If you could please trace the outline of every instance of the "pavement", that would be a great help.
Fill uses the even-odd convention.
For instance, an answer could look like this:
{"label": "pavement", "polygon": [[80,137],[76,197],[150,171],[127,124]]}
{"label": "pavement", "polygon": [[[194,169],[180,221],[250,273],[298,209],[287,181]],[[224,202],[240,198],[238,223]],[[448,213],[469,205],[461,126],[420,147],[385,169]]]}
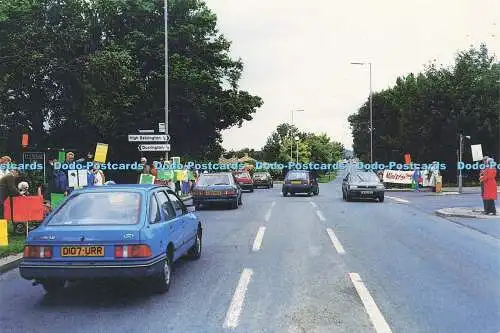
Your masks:
{"label": "pavement", "polygon": [[244,194],[242,206],[236,210],[215,208],[198,211],[204,225],[203,255],[198,261],[181,261],[176,264],[172,287],[166,295],[149,295],[144,290],[144,284],[116,282],[106,284],[72,283],[58,296],[45,295],[43,289],[20,278],[17,268],[0,275],[0,317],[3,332],[71,333],[180,332],[272,332],[425,333],[499,333],[500,265],[498,259],[499,243],[497,238],[434,215],[434,210],[420,208],[430,202],[437,201],[450,207],[459,207],[453,200],[474,196],[453,196],[431,197],[410,193],[405,197],[394,196],[383,203],[358,201],[350,202],[342,201],[339,176],[334,182],[320,185],[320,196],[281,197],[280,186]]}

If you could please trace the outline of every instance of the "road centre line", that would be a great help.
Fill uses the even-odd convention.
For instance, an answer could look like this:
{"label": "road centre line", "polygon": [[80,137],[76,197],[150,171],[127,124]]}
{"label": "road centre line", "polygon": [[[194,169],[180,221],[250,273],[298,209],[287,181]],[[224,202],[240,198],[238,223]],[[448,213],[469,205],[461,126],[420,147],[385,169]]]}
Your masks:
{"label": "road centre line", "polygon": [[265,229],[266,231],[266,227],[262,226],[261,226],[258,231],[253,244],[253,251],[258,251],[260,248],[263,240]]}
{"label": "road centre line", "polygon": [[393,200],[397,202],[404,203],[409,203],[410,201],[396,197],[389,196],[385,196],[388,198]]}
{"label": "road centre line", "polygon": [[326,219],[320,210],[316,210],[316,213],[318,217],[321,221],[326,221]]}
{"label": "road centre line", "polygon": [[225,328],[234,328],[238,326],[239,320],[243,306],[244,301],[246,292],[252,276],[253,274],[253,269],[245,268],[242,273],[238,284],[234,294],[229,308],[226,314],[226,317],[223,326]]}
{"label": "road centre line", "polygon": [[310,203],[314,208],[318,208],[317,207],[316,203],[315,203],[311,201]]}
{"label": "road centre line", "polygon": [[342,245],[338,239],[337,238],[333,230],[329,228],[326,228],[327,232],[336,250],[339,254],[345,254],[345,251]]}
{"label": "road centre line", "polygon": [[366,287],[358,273],[349,273],[350,278],[358,294],[361,299],[368,314],[377,333],[393,333],[379,309]]}
{"label": "road centre line", "polygon": [[265,221],[269,221],[271,214],[273,206],[274,208],[275,202],[273,201],[271,205],[271,206],[266,213],[265,217]]}

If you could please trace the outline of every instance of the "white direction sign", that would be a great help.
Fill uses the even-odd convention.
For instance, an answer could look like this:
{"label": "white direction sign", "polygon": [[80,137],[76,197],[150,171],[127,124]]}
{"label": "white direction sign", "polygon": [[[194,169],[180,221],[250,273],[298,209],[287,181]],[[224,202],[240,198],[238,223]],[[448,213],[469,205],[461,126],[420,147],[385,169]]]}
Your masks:
{"label": "white direction sign", "polygon": [[138,147],[139,151],[170,151],[170,144],[140,144]]}
{"label": "white direction sign", "polygon": [[170,136],[168,135],[135,135],[131,134],[129,135],[128,136],[128,141],[131,142],[166,142],[170,140]]}

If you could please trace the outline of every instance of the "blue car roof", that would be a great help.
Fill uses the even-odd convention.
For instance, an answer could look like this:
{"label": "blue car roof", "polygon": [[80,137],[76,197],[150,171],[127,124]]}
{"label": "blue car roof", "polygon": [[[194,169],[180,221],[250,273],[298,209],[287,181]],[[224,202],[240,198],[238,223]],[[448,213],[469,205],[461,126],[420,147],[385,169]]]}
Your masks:
{"label": "blue car roof", "polygon": [[131,190],[141,192],[146,192],[153,189],[161,187],[166,187],[168,186],[153,184],[117,184],[113,185],[99,186],[86,187],[82,189],[78,189],[77,191],[81,193],[86,192],[100,191],[104,191],[108,190],[113,191],[118,189],[127,190]]}

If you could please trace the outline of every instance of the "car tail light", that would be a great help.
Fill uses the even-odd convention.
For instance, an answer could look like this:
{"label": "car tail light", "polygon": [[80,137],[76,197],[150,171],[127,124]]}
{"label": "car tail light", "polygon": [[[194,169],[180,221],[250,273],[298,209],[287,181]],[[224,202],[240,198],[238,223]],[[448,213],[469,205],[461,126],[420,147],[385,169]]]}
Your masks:
{"label": "car tail light", "polygon": [[52,258],[52,247],[50,246],[25,246],[23,254],[24,259],[25,258],[33,258],[44,259],[48,259]]}
{"label": "car tail light", "polygon": [[236,195],[236,190],[227,190],[223,192],[223,195]]}
{"label": "car tail light", "polygon": [[286,183],[284,184],[290,184],[292,183],[288,180],[284,182]]}
{"label": "car tail light", "polygon": [[307,185],[311,183],[307,180],[302,180],[302,184],[306,184]]}
{"label": "car tail light", "polygon": [[115,258],[147,258],[152,256],[152,253],[150,248],[146,245],[125,245],[121,246],[115,246]]}

